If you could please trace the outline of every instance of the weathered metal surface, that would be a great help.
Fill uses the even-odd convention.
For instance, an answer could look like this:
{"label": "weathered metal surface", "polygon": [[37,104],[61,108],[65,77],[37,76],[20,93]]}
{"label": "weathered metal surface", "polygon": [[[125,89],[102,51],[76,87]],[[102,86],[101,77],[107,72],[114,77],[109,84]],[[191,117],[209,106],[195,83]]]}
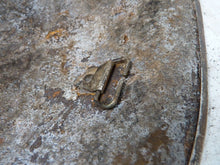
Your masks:
{"label": "weathered metal surface", "polygon": [[[43,164],[146,164],[187,164],[192,149],[199,108],[200,87],[199,72],[200,64],[198,36],[196,22],[196,17],[192,0],[181,1],[177,0],[133,0],[129,1],[117,0],[108,1],[90,0],[84,1],[78,0],[48,1],[44,0],[36,1],[11,1],[0,1],[0,114],[0,146],[0,160],[1,164],[19,163],[24,164],[36,163]],[[78,91],[73,82],[91,66],[99,66],[108,61],[120,57],[131,58],[132,66],[120,102],[113,110],[104,111],[94,105],[93,93]],[[108,91],[114,94],[114,84],[118,83],[113,81]],[[114,80],[120,77],[116,71],[112,76]],[[109,94],[105,94],[102,99],[108,99]]]}

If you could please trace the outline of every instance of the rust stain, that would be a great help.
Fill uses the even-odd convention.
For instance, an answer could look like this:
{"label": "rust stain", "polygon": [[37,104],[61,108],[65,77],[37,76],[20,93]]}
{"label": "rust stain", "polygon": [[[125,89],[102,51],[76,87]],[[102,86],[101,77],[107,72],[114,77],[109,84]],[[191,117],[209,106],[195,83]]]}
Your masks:
{"label": "rust stain", "polygon": [[129,165],[127,164],[130,164],[131,161],[129,157],[126,158],[125,159],[121,153],[120,155],[116,156],[113,162],[113,165],[125,164]]}
{"label": "rust stain", "polygon": [[[168,152],[169,150],[167,147],[170,142],[170,140],[168,136],[166,134],[167,130],[162,130],[158,129],[151,133],[149,137],[146,139],[140,142],[138,146],[137,146],[135,150],[133,145],[127,144],[127,151],[130,153],[136,153],[136,162],[132,163],[135,165],[142,165],[149,164],[149,161],[150,161],[154,164],[158,164],[159,161],[160,163],[160,155],[155,156],[154,155],[152,160],[147,160],[145,158],[146,155],[143,155],[140,151],[139,149],[142,148],[148,148],[150,151],[150,153],[154,154],[158,152],[158,150],[160,147],[161,146],[165,147],[165,148]],[[113,165],[114,163],[115,165],[122,164],[131,164],[131,160],[132,161],[129,156],[126,156],[122,154],[118,154],[114,159]]]}
{"label": "rust stain", "polygon": [[126,35],[124,35],[123,42],[124,44],[127,43],[128,39],[128,36]]}
{"label": "rust stain", "polygon": [[62,128],[60,132],[62,133],[60,134],[62,134],[66,133],[65,132],[64,128],[63,130]]}
{"label": "rust stain", "polygon": [[57,97],[61,92],[62,91],[57,91],[53,93],[53,98]]}
{"label": "rust stain", "polygon": [[46,90],[45,92],[45,96],[47,97],[47,99],[51,100],[49,99],[57,98],[61,96],[63,95],[61,94],[65,93],[60,89],[55,89],[54,91],[50,90]]}
{"label": "rust stain", "polygon": [[149,163],[147,160],[145,160],[143,156],[139,153],[137,154],[137,158],[136,162],[132,163],[131,163],[131,159],[130,157],[126,157],[122,155],[124,154],[120,154],[114,158],[113,165],[127,165],[132,164],[137,165],[145,165]]}
{"label": "rust stain", "polygon": [[170,141],[169,137],[166,134],[166,130],[164,131],[159,129],[155,131],[151,134],[150,135],[147,141],[147,142],[151,144],[151,150],[152,152],[156,152],[161,145],[168,146],[168,144]]}
{"label": "rust stain", "polygon": [[[117,155],[114,159],[113,164],[114,165],[127,165],[131,164],[138,165],[144,165],[149,164],[149,162],[147,159],[146,161],[144,157],[140,152],[140,150],[139,152],[137,148],[137,159],[134,163],[130,163],[132,162],[131,157],[127,156],[125,156],[122,154]],[[134,148],[130,146],[128,150],[130,151],[134,150],[130,148]]]}
{"label": "rust stain", "polygon": [[60,38],[63,34],[64,29],[63,31],[63,29],[58,29],[50,32],[46,35],[46,39],[49,39],[53,37],[56,39],[58,39],[59,36]]}
{"label": "rust stain", "polygon": [[0,144],[4,143],[4,139],[2,138],[0,138]]}
{"label": "rust stain", "polygon": [[139,157],[137,161],[136,160],[135,165],[145,165],[149,163],[149,162],[144,159],[142,155],[141,157]]}
{"label": "rust stain", "polygon": [[69,11],[68,10],[58,13],[59,16],[68,16],[69,15]]}
{"label": "rust stain", "polygon": [[135,15],[132,11],[129,15],[129,18],[133,17]]}
{"label": "rust stain", "polygon": [[19,39],[22,39],[20,40],[24,39],[24,36],[19,36]]}
{"label": "rust stain", "polygon": [[76,92],[76,93],[78,97],[83,96],[94,96],[96,94],[94,93],[84,93]]}
{"label": "rust stain", "polygon": [[77,97],[86,96],[95,96],[95,93],[89,92],[91,93],[83,93],[79,92],[78,88],[76,87],[77,88],[73,88],[72,91],[75,91],[77,95]]}
{"label": "rust stain", "polygon": [[92,107],[96,106],[95,105],[95,102],[93,97],[91,100]]}

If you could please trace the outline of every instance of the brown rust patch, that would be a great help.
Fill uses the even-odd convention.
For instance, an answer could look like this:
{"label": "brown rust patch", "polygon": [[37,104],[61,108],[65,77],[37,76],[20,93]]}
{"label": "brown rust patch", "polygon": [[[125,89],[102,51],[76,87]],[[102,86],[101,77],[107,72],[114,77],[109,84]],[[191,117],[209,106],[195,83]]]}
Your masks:
{"label": "brown rust patch", "polygon": [[150,146],[152,152],[156,152],[160,146],[165,145],[163,146],[168,146],[168,144],[170,141],[169,137],[166,135],[166,131],[164,131],[159,129],[155,131],[151,134],[150,135],[148,138],[147,142],[152,145],[151,146],[151,148]]}
{"label": "brown rust patch", "polygon": [[68,16],[69,15],[69,11],[68,10],[58,13],[59,16]]}
{"label": "brown rust patch", "polygon": [[129,14],[129,18],[132,18],[135,14],[136,13],[132,12]]}
{"label": "brown rust patch", "polygon": [[65,91],[63,91],[59,88],[55,88],[57,89],[49,90],[51,89],[47,90],[46,88],[45,93],[45,95],[44,95],[47,99],[48,100],[52,100],[53,99],[62,97],[62,96],[64,92]]}
{"label": "brown rust patch", "polygon": [[[161,160],[160,159],[160,154],[158,154],[158,150],[161,148],[164,148],[167,152],[168,155],[169,153],[168,144],[172,143],[172,142],[166,134],[167,130],[167,128],[163,130],[162,130],[159,128],[154,131],[148,136],[140,141],[138,145],[136,146],[130,145],[132,144],[127,144],[127,150],[130,156],[131,155],[134,153],[136,153],[136,161],[133,163],[131,163],[132,161],[129,156],[126,156],[122,154],[117,155],[114,160],[114,164],[127,164],[144,165],[149,163],[150,162],[154,164],[160,164]],[[149,151],[145,154],[142,153],[140,149],[141,149],[144,148],[148,150]],[[152,159],[149,159],[149,153],[152,157]]]}
{"label": "brown rust patch", "polygon": [[[73,101],[74,100],[67,100],[64,96],[63,98],[64,91],[62,89],[58,88],[49,88],[45,87],[45,92],[44,97],[46,97],[46,101],[48,101],[52,104],[59,103],[63,103],[65,107],[69,109],[67,115],[65,115],[66,113],[62,114],[65,116],[68,116],[69,110],[76,106],[78,103],[79,105],[78,101],[80,101],[82,105],[86,107],[91,105],[93,96],[96,94],[94,93],[81,93],[76,90],[78,89],[75,89],[78,96],[77,100]],[[62,111],[61,113],[63,113]]]}
{"label": "brown rust patch", "polygon": [[126,165],[130,164],[131,161],[129,157],[124,157],[123,154],[119,154],[121,155],[116,156],[113,162],[113,165],[125,165],[126,163]]}
{"label": "brown rust patch", "polygon": [[145,165],[149,163],[149,162],[145,160],[143,156],[139,156],[137,162],[136,160],[135,165]]}
{"label": "brown rust patch", "polygon": [[115,157],[113,163],[113,165],[127,165],[131,164],[136,165],[145,165],[149,163],[149,161],[147,160],[145,160],[144,156],[140,153],[138,145],[134,150],[134,147],[128,145],[128,149],[130,152],[130,154],[132,154],[136,152],[137,156],[136,160],[133,164],[132,161],[131,156],[125,156],[124,154],[120,154]]}
{"label": "brown rust patch", "polygon": [[4,143],[4,139],[2,138],[0,138],[0,145]]}
{"label": "brown rust patch", "polygon": [[[136,160],[133,164],[130,156],[126,156],[122,154],[117,155],[114,159],[113,164],[117,165],[120,164],[127,164],[142,165],[149,164],[149,162],[153,163],[154,164],[160,164],[161,160],[160,159],[160,153],[158,156],[158,149],[161,147],[163,147],[167,152],[169,155],[169,150],[167,147],[168,145],[171,141],[167,135],[166,134],[167,130],[164,130],[158,129],[153,132],[146,138],[139,142],[138,146],[133,146],[129,144],[127,144],[127,150],[129,153],[129,155],[133,155],[131,154],[136,153]],[[149,150],[149,151],[146,156],[142,154],[140,150],[141,148],[145,148]],[[152,160],[150,160],[147,156],[150,153],[152,156]]]}
{"label": "brown rust patch", "polygon": [[84,93],[76,92],[78,97],[83,96],[94,96],[96,94],[94,93]]}
{"label": "brown rust patch", "polygon": [[46,39],[49,39],[53,37],[56,39],[58,39],[59,36],[60,38],[63,34],[64,29],[63,31],[63,29],[59,29],[49,32],[48,33],[46,36]]}
{"label": "brown rust patch", "polygon": [[123,42],[125,44],[126,44],[128,40],[128,36],[126,35],[124,35]]}
{"label": "brown rust patch", "polygon": [[60,95],[61,91],[57,91],[53,93],[53,98],[58,97],[56,96]]}

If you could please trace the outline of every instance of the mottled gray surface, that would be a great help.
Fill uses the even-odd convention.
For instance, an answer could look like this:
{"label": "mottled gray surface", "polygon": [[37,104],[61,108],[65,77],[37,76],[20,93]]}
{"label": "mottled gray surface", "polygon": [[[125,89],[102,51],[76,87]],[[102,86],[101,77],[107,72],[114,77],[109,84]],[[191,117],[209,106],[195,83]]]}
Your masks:
{"label": "mottled gray surface", "polygon": [[[22,0],[2,0],[0,4],[0,156],[0,164],[84,164],[179,164],[186,164],[189,158],[194,136],[199,105],[199,64],[196,20],[191,0],[131,0],[127,1],[121,0],[87,0],[83,1],[79,0],[48,1],[44,0]],[[93,104],[93,94],[85,94],[75,88],[74,81],[91,66],[99,66],[108,60],[126,56],[131,59],[133,65],[121,98],[119,105],[112,110],[102,111]]]}

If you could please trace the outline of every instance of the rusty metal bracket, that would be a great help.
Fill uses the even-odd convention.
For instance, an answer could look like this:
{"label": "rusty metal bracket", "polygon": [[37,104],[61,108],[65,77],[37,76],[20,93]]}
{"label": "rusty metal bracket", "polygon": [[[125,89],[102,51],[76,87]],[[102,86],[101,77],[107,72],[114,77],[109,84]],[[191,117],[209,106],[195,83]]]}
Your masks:
{"label": "rusty metal bracket", "polygon": [[[124,70],[122,74],[123,77],[120,79],[117,85],[116,90],[114,97],[110,103],[106,104],[100,102],[100,98],[102,94],[106,87],[106,85],[102,87],[105,87],[102,90],[96,91],[95,100],[97,105],[98,105],[103,109],[111,109],[115,107],[118,102],[120,94],[121,94],[122,88],[125,81],[125,77],[127,77],[127,75],[128,75],[131,64],[131,63],[128,59],[120,58],[119,59],[115,59],[111,61],[112,66],[116,65],[114,64],[121,63],[125,63]],[[112,72],[113,67],[109,70],[107,74],[108,74],[108,77],[110,77]],[[105,80],[108,80],[106,81],[101,83],[104,84],[108,84],[108,82],[109,78]]]}
{"label": "rusty metal bracket", "polygon": [[96,92],[95,98],[96,104],[100,106],[102,109],[113,109],[111,108],[115,107],[118,102],[121,91],[125,80],[125,78],[122,78],[118,83],[116,90],[116,91],[115,95],[113,99],[110,103],[106,104],[104,104],[100,102],[100,98],[102,93],[99,91]]}
{"label": "rusty metal bracket", "polygon": [[[82,77],[82,81],[77,82],[77,86],[82,88],[91,92],[96,92],[95,97],[94,99],[95,103],[103,109],[111,109],[115,107],[118,102],[120,94],[121,94],[122,88],[126,78],[128,75],[130,69],[131,63],[131,61],[125,58],[117,58],[119,59],[110,60],[105,63],[99,67],[90,67],[87,71]],[[123,64],[123,70],[121,74],[123,77],[118,81],[115,94],[114,97],[110,103],[106,104],[100,102],[100,99],[102,95],[105,91],[109,82],[109,80],[112,75],[112,73],[116,64]]]}

